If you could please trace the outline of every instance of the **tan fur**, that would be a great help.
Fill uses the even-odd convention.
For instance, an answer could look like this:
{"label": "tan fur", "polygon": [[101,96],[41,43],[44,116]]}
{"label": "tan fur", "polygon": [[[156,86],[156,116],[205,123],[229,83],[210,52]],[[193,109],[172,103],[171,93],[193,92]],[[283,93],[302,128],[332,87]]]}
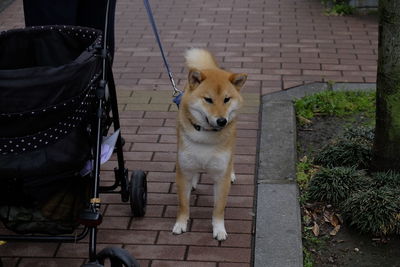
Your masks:
{"label": "tan fur", "polygon": [[[187,231],[187,221],[189,217],[189,200],[192,187],[195,187],[200,173],[207,172],[214,178],[215,200],[212,222],[213,226],[213,236],[219,240],[225,240],[227,236],[224,225],[224,211],[231,183],[234,179],[233,160],[236,132],[236,115],[241,106],[243,101],[239,91],[246,80],[247,74],[234,74],[218,68],[215,59],[208,51],[200,49],[190,49],[185,56],[189,70],[188,82],[185,87],[185,92],[183,96],[178,113],[177,125],[178,147],[178,152],[176,170],[176,178],[179,206],[176,223],[172,231],[177,234]],[[225,126],[221,124],[224,119],[227,121]],[[202,130],[196,130],[197,125]]]}

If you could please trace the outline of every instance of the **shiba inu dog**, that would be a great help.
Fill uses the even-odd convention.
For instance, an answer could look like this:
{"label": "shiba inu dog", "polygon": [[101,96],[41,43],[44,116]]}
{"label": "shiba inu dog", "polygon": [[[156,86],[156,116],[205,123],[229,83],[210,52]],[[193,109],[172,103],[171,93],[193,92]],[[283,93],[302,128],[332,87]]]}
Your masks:
{"label": "shiba inu dog", "polygon": [[242,105],[243,100],[239,92],[247,78],[247,74],[237,74],[226,71],[219,68],[214,58],[208,51],[201,49],[191,49],[186,52],[186,63],[189,69],[188,81],[183,94],[178,113],[177,126],[178,148],[176,170],[176,179],[179,204],[177,219],[173,229],[173,234],[180,234],[187,231],[187,222],[189,218],[190,198],[191,190],[196,188],[201,173],[206,172],[214,178],[214,208],[212,217],[213,237],[221,241],[227,238],[224,222],[224,212],[231,183],[236,179],[233,167],[233,157],[235,144],[237,112]]}

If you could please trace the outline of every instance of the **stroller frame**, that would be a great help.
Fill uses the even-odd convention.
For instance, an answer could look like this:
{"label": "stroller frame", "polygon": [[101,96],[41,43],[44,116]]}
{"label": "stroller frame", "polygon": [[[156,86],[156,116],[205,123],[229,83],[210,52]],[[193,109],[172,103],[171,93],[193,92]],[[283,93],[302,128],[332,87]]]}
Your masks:
{"label": "stroller frame", "polygon": [[[92,125],[91,138],[95,139],[93,149],[94,161],[93,168],[90,175],[93,180],[91,188],[92,190],[88,207],[82,213],[78,220],[84,227],[80,233],[76,235],[64,235],[60,236],[44,235],[0,235],[0,240],[13,241],[32,241],[47,242],[51,241],[66,242],[75,242],[84,239],[89,233],[89,261],[88,266],[97,266],[92,264],[99,264],[98,257],[96,253],[97,231],[97,226],[101,224],[102,220],[102,216],[100,212],[100,193],[113,194],[121,194],[121,200],[124,202],[130,201],[132,212],[134,216],[139,217],[144,216],[147,199],[147,193],[146,176],[144,172],[135,170],[131,176],[131,180],[128,179],[128,170],[125,166],[123,151],[124,142],[119,131],[114,152],[116,152],[118,167],[114,168],[115,178],[114,184],[107,186],[100,186],[100,173],[101,147],[103,132],[113,124],[114,131],[120,130],[120,125],[115,82],[112,71],[110,54],[107,48],[107,30],[109,19],[109,10],[110,0],[108,0],[106,10],[106,19],[105,28],[103,34],[103,46],[99,45],[95,47],[98,55],[102,60],[102,76],[97,87],[95,92],[97,103],[95,118],[96,122]],[[125,258],[130,256],[119,251],[115,254],[124,255]],[[106,116],[111,110],[112,118]],[[132,266],[138,266],[134,259]],[[106,90],[109,94],[108,99],[106,97]],[[116,190],[119,186],[121,190]],[[103,257],[100,261],[104,261]]]}

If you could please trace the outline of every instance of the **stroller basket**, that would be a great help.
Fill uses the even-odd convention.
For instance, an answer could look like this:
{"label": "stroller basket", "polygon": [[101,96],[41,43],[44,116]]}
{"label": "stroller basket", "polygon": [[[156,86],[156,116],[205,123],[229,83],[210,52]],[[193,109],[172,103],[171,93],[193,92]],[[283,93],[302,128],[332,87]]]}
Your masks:
{"label": "stroller basket", "polygon": [[[71,232],[84,202],[88,200],[88,179],[80,176],[79,172],[91,157],[93,140],[90,136],[90,117],[97,102],[95,92],[102,73],[102,61],[97,49],[101,46],[101,32],[93,29],[67,26],[44,26],[0,32],[0,107],[0,189],[0,217],[6,226],[17,232],[36,232],[53,234]],[[56,229],[44,221],[47,217],[58,223],[64,219],[68,219],[67,227],[61,226]],[[70,206],[61,214],[58,207]]]}

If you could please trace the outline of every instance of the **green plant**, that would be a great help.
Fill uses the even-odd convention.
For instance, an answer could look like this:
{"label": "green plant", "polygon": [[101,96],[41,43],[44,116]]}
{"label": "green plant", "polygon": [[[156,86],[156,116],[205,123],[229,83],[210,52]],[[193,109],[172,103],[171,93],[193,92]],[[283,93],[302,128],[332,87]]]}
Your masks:
{"label": "green plant", "polygon": [[311,174],[315,169],[312,164],[312,163],[313,162],[306,157],[302,157],[304,158],[300,159],[296,166],[297,170],[296,176],[297,178],[297,182],[301,191],[303,191],[307,189],[308,184],[311,177]]}
{"label": "green plant", "polygon": [[307,157],[303,157],[303,158],[299,160],[296,167],[297,169],[296,176],[296,180],[300,190],[300,194],[299,201],[301,205],[307,203],[309,199],[309,195],[307,189],[310,180],[313,174],[317,170],[315,166],[312,164],[312,160],[308,159]]}
{"label": "green plant", "polygon": [[314,265],[314,263],[311,252],[309,251],[305,248],[303,248],[303,266],[306,267],[313,267]]}
{"label": "green plant", "polygon": [[336,167],[343,166],[350,167],[354,166],[360,169],[365,169],[369,167],[372,157],[372,148],[371,144],[365,143],[360,142],[356,140],[341,139],[333,143],[326,145],[315,158],[314,163],[327,167]]}
{"label": "green plant", "polygon": [[302,233],[303,253],[303,263],[304,267],[308,266],[309,267],[315,266],[314,265],[314,260],[313,253],[311,252],[316,252],[322,249],[324,249],[329,238],[328,236],[323,236],[317,237],[313,234],[312,229],[312,227],[307,227],[306,225],[303,229]]}
{"label": "green plant", "polygon": [[398,173],[393,171],[389,171],[387,172],[381,172],[373,173],[372,176],[375,187],[378,187],[387,186],[400,189],[400,173]]}
{"label": "green plant", "polygon": [[317,115],[337,116],[341,117],[358,112],[363,112],[368,117],[374,117],[375,97],[375,92],[346,91],[332,91],[328,90],[304,97],[295,101],[294,103],[297,115],[298,121],[303,124]]}
{"label": "green plant", "polygon": [[384,186],[379,188],[372,187],[364,191],[355,192],[342,204],[342,214],[345,220],[352,226],[364,233],[371,233],[378,236],[389,235],[389,234],[400,233],[400,197],[399,199],[400,192],[399,188],[387,186]]}
{"label": "green plant", "polygon": [[361,127],[349,128],[344,132],[343,138],[349,140],[364,143],[372,146],[374,138],[374,129],[373,127],[359,126]]}
{"label": "green plant", "polygon": [[325,14],[328,15],[342,16],[343,15],[350,15],[354,13],[355,13],[355,8],[349,5],[348,1],[342,0],[323,0],[322,2],[325,6]]}
{"label": "green plant", "polygon": [[325,201],[334,205],[339,206],[341,202],[348,198],[351,193],[363,189],[367,184],[367,180],[364,175],[353,167],[336,167],[332,168],[321,168],[314,176],[311,180],[308,188],[309,190],[308,192],[311,199],[318,201]]}

